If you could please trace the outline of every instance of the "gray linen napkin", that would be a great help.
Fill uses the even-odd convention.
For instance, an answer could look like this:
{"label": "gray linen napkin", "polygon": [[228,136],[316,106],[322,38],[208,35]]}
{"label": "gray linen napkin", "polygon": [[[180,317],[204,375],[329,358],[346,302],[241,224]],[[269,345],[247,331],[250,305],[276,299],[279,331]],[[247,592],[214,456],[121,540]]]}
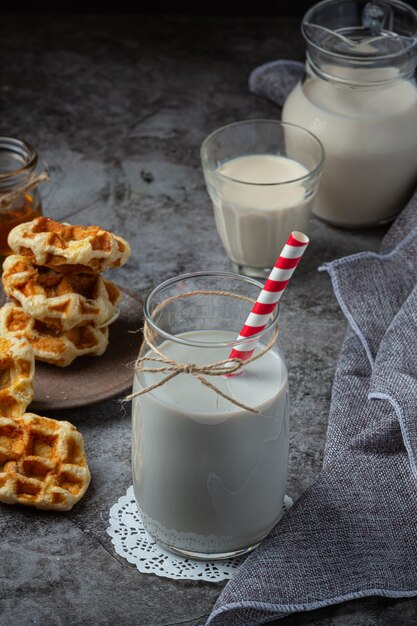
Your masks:
{"label": "gray linen napkin", "polygon": [[321,267],[330,274],[336,297],[349,322],[334,381],[323,471],[260,546],[243,564],[221,594],[207,622],[207,626],[256,626],[295,612],[311,610],[365,596],[408,597],[417,595],[417,248],[417,192],[383,240],[380,254],[365,252],[340,259]]}
{"label": "gray linen napkin", "polygon": [[248,85],[251,92],[269,99],[282,107],[288,94],[299,81],[304,71],[304,65],[300,62],[289,60],[275,60],[262,65],[254,69],[249,76]]}

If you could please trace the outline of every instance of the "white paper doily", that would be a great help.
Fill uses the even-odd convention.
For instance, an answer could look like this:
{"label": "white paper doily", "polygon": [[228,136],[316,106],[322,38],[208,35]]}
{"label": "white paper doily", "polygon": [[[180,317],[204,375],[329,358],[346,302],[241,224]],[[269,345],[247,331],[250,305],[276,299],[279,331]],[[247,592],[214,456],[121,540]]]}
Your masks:
{"label": "white paper doily", "polygon": [[[233,574],[246,557],[240,557],[219,561],[206,561],[195,560],[179,556],[165,550],[152,539],[145,530],[137,508],[132,485],[127,491],[111,508],[109,521],[110,525],[107,530],[117,553],[136,566],[139,571],[173,579],[200,580],[211,582],[217,582],[231,578]],[[286,495],[283,507],[284,514],[294,502]]]}

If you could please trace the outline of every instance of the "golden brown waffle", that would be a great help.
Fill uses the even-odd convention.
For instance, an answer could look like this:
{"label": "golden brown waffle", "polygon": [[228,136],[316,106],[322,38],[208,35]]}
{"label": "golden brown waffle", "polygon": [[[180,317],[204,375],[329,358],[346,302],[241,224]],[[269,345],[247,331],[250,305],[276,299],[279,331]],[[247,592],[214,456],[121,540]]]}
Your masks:
{"label": "golden brown waffle", "polygon": [[4,417],[13,418],[19,417],[25,412],[27,407],[33,401],[34,352],[25,338],[19,339],[12,337],[4,337],[0,336],[0,415]]}
{"label": "golden brown waffle", "polygon": [[21,307],[9,303],[0,308],[0,334],[7,337],[26,338],[34,350],[35,359],[63,367],[69,365],[76,357],[85,355],[96,356],[103,354],[108,344],[108,327],[99,328],[92,325],[81,325],[67,331],[61,331],[55,327],[46,324],[27,315]]}
{"label": "golden brown waffle", "polygon": [[46,217],[39,217],[31,221],[18,225],[9,233],[8,244],[15,253],[28,257],[30,261],[38,265],[46,266],[61,272],[72,272],[99,273],[107,269],[123,266],[130,256],[130,247],[127,241],[120,237],[95,225],[90,226],[72,225],[58,222]]}
{"label": "golden brown waffle", "polygon": [[19,304],[28,315],[62,330],[67,330],[82,324],[91,323],[97,326],[106,324],[116,313],[116,308],[120,298],[120,291],[116,285],[98,275],[81,273],[63,274],[46,267],[39,267],[31,263],[28,258],[20,255],[11,255],[4,260],[2,280],[5,292],[13,301]]}
{"label": "golden brown waffle", "polygon": [[87,463],[82,436],[73,425],[65,421],[59,421],[27,413],[18,419],[0,417],[0,501],[9,504],[20,504],[33,506],[39,509],[48,509],[60,511],[68,511],[82,498],[89,484],[91,476]]}

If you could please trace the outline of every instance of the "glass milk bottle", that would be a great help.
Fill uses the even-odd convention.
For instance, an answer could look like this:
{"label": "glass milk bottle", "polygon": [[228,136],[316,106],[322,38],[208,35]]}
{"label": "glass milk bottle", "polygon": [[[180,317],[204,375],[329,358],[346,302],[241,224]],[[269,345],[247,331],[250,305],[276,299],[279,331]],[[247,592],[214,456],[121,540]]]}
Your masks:
{"label": "glass milk bottle", "polygon": [[316,135],[324,145],[326,157],[319,189],[313,211],[319,217],[333,224],[349,227],[361,227],[389,221],[401,210],[417,184],[417,89],[414,77],[417,43],[417,11],[401,1],[325,0],[312,7],[305,15],[302,24],[302,32],[307,44],[307,58],[304,78],[289,95],[283,109],[282,120],[304,126]]}
{"label": "glass milk bottle", "polygon": [[[285,494],[289,443],[288,424],[288,394],[287,371],[283,353],[277,340],[277,310],[272,314],[264,330],[256,335],[258,339],[255,355],[269,346],[263,355],[246,365],[238,375],[228,376],[217,366],[211,375],[205,366],[227,360],[232,348],[238,346],[236,338],[262,286],[253,279],[229,273],[208,272],[183,275],[166,281],[150,294],[145,304],[145,319],[156,354],[145,341],[140,356],[159,358],[162,353],[169,362],[144,360],[145,370],[135,372],[134,393],[154,384],[154,388],[132,400],[132,452],[134,492],[146,530],[161,545],[175,552],[196,558],[215,559],[242,554],[252,549],[268,534],[280,517]],[[146,371],[146,367],[166,369],[163,373]],[[170,380],[157,386],[165,377],[173,375]],[[202,378],[217,389],[203,384]],[[237,400],[242,406],[238,406],[229,399]]]}

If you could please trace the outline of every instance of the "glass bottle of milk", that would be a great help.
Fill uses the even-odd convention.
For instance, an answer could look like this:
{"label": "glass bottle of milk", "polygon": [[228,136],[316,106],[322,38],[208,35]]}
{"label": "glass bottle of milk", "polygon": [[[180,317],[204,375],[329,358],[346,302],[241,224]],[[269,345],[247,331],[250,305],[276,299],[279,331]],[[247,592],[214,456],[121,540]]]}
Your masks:
{"label": "glass bottle of milk", "polygon": [[284,106],[282,117],[284,121],[299,124],[313,132],[323,143],[326,155],[320,186],[313,211],[319,217],[333,224],[349,227],[366,226],[390,221],[404,206],[417,184],[417,90],[414,74],[417,61],[417,11],[401,1],[325,0],[310,8],[303,20],[302,31],[307,44],[307,58],[304,78],[289,95]]}
{"label": "glass bottle of milk", "polygon": [[[196,558],[215,559],[224,558],[248,552],[267,535],[281,516],[286,487],[289,440],[287,369],[282,351],[276,340],[277,311],[272,314],[264,330],[257,334],[255,355],[268,346],[269,350],[245,366],[238,375],[212,375],[208,372],[196,376],[187,371],[181,371],[159,386],[163,379],[173,373],[173,363],[200,367],[227,359],[254,300],[258,297],[261,285],[252,279],[229,273],[206,272],[184,275],[166,281],[149,295],[144,310],[153,345],[170,363],[147,360],[157,356],[148,343],[142,347],[141,355],[151,370],[135,372],[134,392],[153,385],[153,389],[133,399],[132,408],[132,456],[134,492],[146,530],[158,542],[171,551]],[[224,397],[201,382],[202,377],[230,398]],[[244,405],[232,404],[230,397]]]}

